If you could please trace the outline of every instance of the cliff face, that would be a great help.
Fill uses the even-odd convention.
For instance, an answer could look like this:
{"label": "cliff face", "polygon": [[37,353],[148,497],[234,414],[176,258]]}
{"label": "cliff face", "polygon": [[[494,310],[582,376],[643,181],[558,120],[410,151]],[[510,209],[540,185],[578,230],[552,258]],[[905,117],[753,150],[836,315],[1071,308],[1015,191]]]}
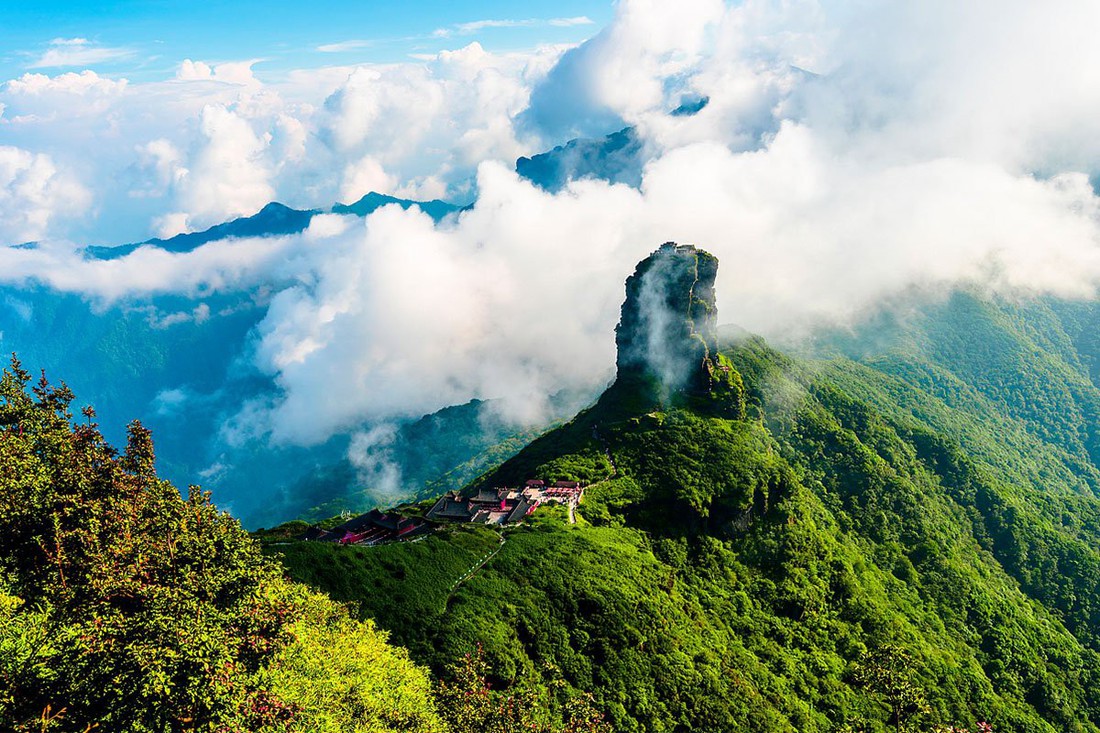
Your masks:
{"label": "cliff face", "polygon": [[710,385],[717,339],[717,314],[714,285],[718,264],[716,257],[691,245],[678,245],[669,241],[640,263],[626,282],[626,295],[616,333],[618,380],[643,379],[658,382],[665,392],[708,389]]}

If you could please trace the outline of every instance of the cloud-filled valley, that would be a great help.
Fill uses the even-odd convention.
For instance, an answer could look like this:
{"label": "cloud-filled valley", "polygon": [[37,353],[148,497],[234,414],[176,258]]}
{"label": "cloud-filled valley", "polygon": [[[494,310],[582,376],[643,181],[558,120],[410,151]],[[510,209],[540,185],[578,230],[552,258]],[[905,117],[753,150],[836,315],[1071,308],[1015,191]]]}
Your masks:
{"label": "cloud-filled valley", "polygon": [[[265,81],[248,62],[185,62],[165,81],[130,83],[94,73],[30,74],[0,86],[0,239],[13,244],[37,239],[37,248],[0,248],[0,283],[13,290],[36,284],[86,298],[95,309],[125,308],[162,296],[182,296],[195,308],[213,295],[252,294],[262,311],[239,357],[276,386],[224,418],[233,439],[312,445],[364,425],[415,417],[473,399],[500,399],[498,410],[520,422],[536,421],[554,392],[597,388],[610,374],[623,280],[637,261],[666,239],[699,244],[719,257],[718,298],[722,320],[775,337],[794,337],[818,323],[847,324],[898,292],[968,282],[999,290],[1092,296],[1100,276],[1100,204],[1093,183],[1100,172],[1100,141],[1091,129],[1100,117],[1100,48],[1088,37],[1100,10],[1084,1],[1043,8],[1022,2],[966,7],[954,3],[694,2],[674,6],[652,0],[621,0],[613,22],[580,46],[495,53],[456,37],[455,50],[399,64],[307,69]],[[304,209],[351,201],[372,190],[415,199],[441,198],[475,205],[438,223],[417,210],[386,207],[364,218],[323,214],[299,235],[211,242],[184,254],[145,247],[117,260],[86,258],[81,246],[170,235],[254,213],[273,199]],[[552,194],[514,173],[515,160],[578,137],[599,137],[631,125],[641,140],[639,188],[586,178]],[[670,115],[685,99],[708,101],[693,115]]]}

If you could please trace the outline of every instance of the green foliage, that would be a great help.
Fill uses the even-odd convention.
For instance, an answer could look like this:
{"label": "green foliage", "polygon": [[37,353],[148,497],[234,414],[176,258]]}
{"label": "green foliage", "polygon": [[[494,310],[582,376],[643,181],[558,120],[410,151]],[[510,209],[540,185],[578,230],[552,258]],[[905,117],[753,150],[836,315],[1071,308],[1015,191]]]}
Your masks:
{"label": "green foliage", "polygon": [[457,528],[451,533],[430,535],[424,541],[386,545],[377,547],[341,546],[329,543],[305,542],[271,546],[267,551],[278,556],[292,577],[314,587],[323,588],[333,599],[369,605],[376,617],[386,619],[385,628],[390,630],[400,645],[421,656],[431,652],[432,639],[415,632],[425,625],[436,625],[445,612],[454,584],[482,557],[497,547],[499,539],[495,532],[482,528]]}
{"label": "green foliage", "polygon": [[261,689],[269,690],[294,711],[288,727],[292,730],[372,733],[386,731],[417,733],[446,730],[435,714],[431,681],[424,671],[411,662],[406,654],[387,645],[387,634],[376,631],[372,623],[353,620],[344,605],[296,589],[299,611],[288,630],[293,642],[286,645],[264,669],[257,679]]}
{"label": "green foliage", "polygon": [[885,645],[865,654],[856,666],[853,673],[855,683],[881,696],[890,712],[890,721],[897,731],[910,730],[914,719],[930,712],[924,692],[914,681],[913,659],[904,649],[891,645]]}
{"label": "green foliage", "polygon": [[[9,730],[83,730],[170,731],[439,730],[425,675],[369,626],[349,620],[332,602],[287,582],[236,521],[212,507],[207,494],[193,487],[186,499],[155,474],[153,445],[148,431],[138,423],[131,424],[126,451],[120,455],[98,434],[90,408],[83,411],[86,422],[72,427],[69,389],[41,380],[29,391],[29,376],[15,359],[0,381],[0,727]],[[316,703],[320,689],[329,690],[331,670],[314,668],[340,647],[369,651],[375,664],[344,665],[346,693],[331,699],[331,712]]]}
{"label": "green foliage", "polygon": [[[717,363],[732,365],[729,385],[743,385],[743,419],[720,412],[713,394],[660,403],[644,385],[620,380],[592,407],[537,441],[477,483],[511,485],[549,471],[590,482],[575,526],[556,513],[536,513],[537,521],[506,533],[506,543],[489,563],[448,595],[424,585],[436,611],[418,616],[401,612],[377,593],[349,591],[361,611],[413,648],[414,657],[441,672],[481,643],[493,688],[550,696],[558,676],[572,689],[592,689],[595,705],[619,731],[795,731],[982,730],[1043,732],[1100,730],[1100,599],[1100,471],[1093,462],[1100,339],[1089,339],[1100,309],[986,302],[962,296],[876,330],[861,341],[849,334],[832,339],[830,360],[792,358],[751,337],[741,337]],[[422,563],[460,554],[459,534],[441,535],[430,553],[405,546],[353,555],[356,568],[385,586],[404,554]]]}
{"label": "green foliage", "polygon": [[583,502],[578,506],[577,513],[590,524],[622,526],[625,520],[625,513],[632,506],[640,502],[644,497],[642,489],[635,480],[628,478],[616,478],[596,483],[586,488]]}
{"label": "green foliage", "polygon": [[[448,670],[448,678],[440,684],[438,694],[439,707],[451,733],[515,733],[528,730],[534,733],[611,733],[611,728],[593,707],[590,696],[582,693],[568,696],[562,707],[562,723],[547,721],[541,700],[534,689],[529,688],[500,691],[492,689],[488,677],[488,666],[480,645],[475,652],[468,652]],[[564,685],[555,685],[559,690]]]}
{"label": "green foliage", "polygon": [[753,510],[762,515],[794,481],[793,475],[771,448],[766,431],[747,422],[699,417],[689,411],[675,411],[665,416],[643,416],[608,429],[608,444],[617,465],[641,487],[645,500],[637,505],[638,522],[658,532],[689,530],[695,532],[711,527],[717,530],[725,523],[745,523]]}

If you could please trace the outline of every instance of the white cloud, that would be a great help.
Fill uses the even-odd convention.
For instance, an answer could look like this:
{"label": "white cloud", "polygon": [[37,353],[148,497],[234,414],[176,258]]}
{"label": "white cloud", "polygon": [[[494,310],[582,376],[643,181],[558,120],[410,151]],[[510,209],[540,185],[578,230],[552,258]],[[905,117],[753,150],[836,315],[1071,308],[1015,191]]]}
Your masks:
{"label": "white cloud", "polygon": [[[268,316],[259,328],[258,363],[273,374],[286,393],[269,414],[275,439],[309,443],[336,429],[355,425],[367,414],[377,417],[415,415],[477,396],[505,396],[514,415],[529,418],[540,411],[554,386],[586,384],[605,371],[611,351],[619,262],[624,259],[622,248],[639,252],[608,224],[641,203],[639,195],[629,189],[604,187],[590,197],[553,197],[516,180],[513,174],[493,165],[483,168],[479,206],[452,229],[436,229],[424,214],[388,206],[369,218],[367,228],[355,227],[313,251],[311,284],[292,287],[274,296]],[[567,259],[559,255],[564,241],[585,241],[587,246]],[[523,212],[512,209],[518,195],[524,199]]]}
{"label": "white cloud", "polygon": [[328,98],[319,121],[320,135],[341,158],[371,156],[405,184],[431,177],[460,187],[468,182],[476,165],[485,158],[512,161],[529,149],[517,140],[512,121],[527,103],[527,89],[521,77],[526,59],[489,54],[476,42],[458,50],[441,52],[423,63],[383,67],[362,67],[354,70],[343,85]]}
{"label": "white cloud", "polygon": [[[277,83],[260,81],[252,71],[254,60],[213,63],[187,59],[180,63],[170,80],[134,83],[110,79],[89,71],[56,75],[28,74],[0,85],[0,141],[50,156],[57,166],[75,171],[82,180],[99,182],[84,217],[52,218],[48,234],[95,242],[138,241],[152,235],[162,236],[218,222],[218,217],[253,213],[261,205],[260,192],[301,209],[329,205],[341,197],[346,167],[367,157],[375,158],[393,180],[390,190],[421,191],[443,198],[469,201],[475,166],[486,157],[507,161],[539,149],[538,140],[517,137],[512,120],[525,107],[530,83],[543,73],[561,49],[540,49],[533,54],[492,54],[474,44],[411,63],[298,70]],[[221,108],[248,127],[259,145],[246,141],[247,153],[227,169],[234,177],[224,195],[204,196],[202,190],[212,191],[209,178],[200,186],[203,169],[215,175],[209,164],[208,108]],[[242,180],[243,167],[253,171]]]}
{"label": "white cloud", "polygon": [[176,73],[176,79],[183,81],[206,80],[212,79],[214,72],[212,67],[206,63],[201,61],[195,62],[190,59],[186,59],[180,63]]}
{"label": "white cloud", "polygon": [[167,239],[182,233],[186,233],[192,230],[190,223],[189,215],[185,212],[169,212],[155,218],[153,222],[153,231],[156,238]]}
{"label": "white cloud", "polygon": [[557,27],[571,27],[589,25],[593,25],[595,22],[586,16],[576,16],[572,17],[553,18],[547,21],[549,25]]}
{"label": "white cloud", "polygon": [[189,399],[188,393],[181,388],[163,389],[154,397],[153,404],[156,414],[166,416],[179,414]]}
{"label": "white cloud", "polygon": [[374,42],[362,39],[354,39],[327,44],[323,44],[316,47],[316,50],[323,53],[341,53],[349,51],[358,50],[372,46]]}
{"label": "white cloud", "polygon": [[176,79],[182,81],[211,81],[244,86],[259,84],[252,70],[252,66],[259,62],[255,59],[240,61],[218,63],[212,66],[204,62],[185,59],[177,69]]}
{"label": "white cloud", "polygon": [[12,124],[33,130],[43,127],[87,126],[89,118],[101,118],[126,95],[129,82],[125,79],[114,80],[101,76],[90,70],[79,72],[67,72],[53,77],[38,73],[29,73],[0,85],[0,92],[9,102],[11,113],[9,117]]}
{"label": "white cloud", "polygon": [[[240,211],[275,189],[260,184],[282,169],[281,164],[295,165],[303,158],[305,130],[295,117],[301,108],[283,102],[257,82],[248,84],[250,62],[218,65],[205,75],[200,65],[190,71],[193,80],[134,84],[102,77],[91,71],[56,75],[28,74],[0,86],[0,98],[7,109],[0,135],[14,146],[48,155],[58,168],[74,171],[84,181],[95,182],[93,206],[84,208],[85,217],[52,218],[48,235],[73,237],[100,242],[141,240],[151,233],[164,233],[163,221],[193,219],[192,224],[215,223],[221,214]],[[222,205],[201,194],[203,187],[194,181],[204,170],[213,175],[211,122],[207,107],[224,109],[250,127],[260,144],[241,138],[241,153],[254,170],[275,172],[242,179],[240,163],[227,166],[232,177]],[[221,162],[228,162],[233,150],[226,150]],[[235,143],[228,141],[222,147],[232,148]],[[278,162],[270,159],[275,154],[282,156]]]}
{"label": "white cloud", "polygon": [[[384,141],[411,146],[416,144],[439,111],[442,104],[442,96],[438,85],[432,83],[429,72],[424,67],[399,67],[381,70],[364,66],[353,71],[344,85],[325,102],[328,115],[324,129],[330,136],[336,150],[343,151],[359,147],[370,140]],[[406,131],[403,140],[398,130]]]}
{"label": "white cloud", "polygon": [[53,219],[82,214],[90,201],[89,193],[74,177],[58,168],[50,157],[9,146],[0,146],[0,213],[0,243],[12,244],[37,239],[45,235]]}
{"label": "white cloud", "polygon": [[133,196],[161,195],[181,183],[189,172],[184,164],[183,154],[167,139],[161,138],[136,146],[139,157],[139,163],[143,170],[147,171],[148,175],[142,176],[142,180],[147,183],[147,187],[130,191]]}
{"label": "white cloud", "polygon": [[47,242],[34,249],[0,248],[0,283],[18,286],[37,281],[60,292],[79,293],[104,304],[131,297],[175,293],[196,297],[210,293],[246,290],[264,285],[275,287],[284,285],[288,275],[281,270],[283,259],[294,242],[287,238],[230,240],[209,244],[191,253],[177,254],[152,247],[142,247],[126,257],[113,260],[85,260],[80,251],[62,243]]}
{"label": "white cloud", "polygon": [[[170,213],[164,223],[179,223],[179,213],[186,214],[185,230],[212,225],[233,217],[253,214],[274,198],[274,189],[270,184],[271,170],[264,156],[271,138],[267,135],[257,134],[246,119],[223,106],[212,105],[203,109],[201,116],[202,141],[188,168],[176,170],[176,188],[184,211]],[[175,233],[162,226],[161,236]]]}
{"label": "white cloud", "polygon": [[27,65],[29,69],[88,66],[130,58],[136,54],[135,50],[130,48],[102,46],[83,38],[58,38],[51,41],[47,50],[39,57]]}
{"label": "white cloud", "polygon": [[447,185],[438,177],[431,175],[409,181],[395,191],[394,195],[398,197],[416,201],[427,201],[443,199],[447,196]]}
{"label": "white cloud", "polygon": [[58,93],[66,94],[100,96],[109,97],[121,94],[125,89],[128,83],[126,79],[114,80],[101,76],[90,70],[78,72],[68,72],[52,77],[38,73],[28,73],[17,79],[5,83],[5,91],[9,93],[34,97]]}
{"label": "white cloud", "polygon": [[306,158],[309,141],[309,131],[303,122],[297,118],[285,113],[279,113],[273,123],[271,146],[276,165],[280,170],[290,164],[298,163]]}
{"label": "white cloud", "polygon": [[162,329],[169,328],[176,325],[187,323],[202,324],[210,319],[210,307],[205,303],[201,303],[191,310],[162,313],[154,311],[149,314],[148,321],[153,328]]}
{"label": "white cloud", "polygon": [[[151,213],[176,230],[254,211],[272,197],[296,197],[312,207],[379,188],[423,198],[463,191],[477,164],[477,207],[438,227],[418,211],[384,208],[365,221],[322,216],[301,236],[215,243],[183,256],[143,249],[113,262],[87,262],[62,247],[0,251],[0,281],[18,283],[34,277],[56,288],[106,299],[166,292],[265,289],[273,295],[256,337],[255,363],[274,378],[280,390],[245,405],[225,434],[310,443],[361,423],[418,414],[475,397],[501,397],[513,415],[527,417],[557,388],[598,384],[613,364],[613,337],[624,278],[638,259],[669,238],[696,243],[720,256],[719,298],[723,319],[779,336],[819,320],[843,321],[902,289],[968,281],[1071,295],[1092,294],[1100,280],[1100,204],[1088,181],[1100,175],[1100,139],[1090,133],[1100,114],[1100,48],[1087,35],[1100,21],[1100,8],[1083,0],[1056,6],[1009,1],[993,9],[937,1],[917,5],[696,0],[674,6],[654,0],[622,0],[613,24],[576,49],[543,49],[527,55],[491,54],[476,43],[411,63],[302,71],[280,84],[214,84],[220,67],[191,65],[195,83],[133,84],[103,94],[103,112],[39,125],[44,153],[22,141],[5,154],[13,171],[0,188],[2,212],[48,211],[15,229],[48,231],[61,201],[48,181],[73,180],[59,172],[90,158],[99,196],[125,173]],[[515,177],[512,159],[573,132],[606,133],[627,122],[638,126],[647,159],[640,190],[584,180],[552,196]],[[49,83],[100,87],[91,77],[4,87],[0,135],[26,134],[20,117],[48,118],[26,89]],[[696,116],[669,116],[684,97],[711,100]]]}
{"label": "white cloud", "polygon": [[808,127],[786,123],[764,150],[736,154],[710,143],[694,144],[670,153],[650,166],[644,184],[648,214],[683,241],[699,242],[722,259],[719,300],[723,318],[774,336],[786,336],[811,323],[855,320],[871,304],[909,287],[976,281],[1001,289],[1030,288],[1075,297],[1093,293],[1100,279],[1100,220],[1096,215],[1098,201],[1083,176],[1072,174],[1048,182],[1018,175],[997,166],[954,158],[888,164],[842,161],[830,142]]}
{"label": "white cloud", "polygon": [[535,127],[559,138],[603,134],[624,122],[637,123],[643,115],[666,111],[671,83],[688,76],[700,63],[714,28],[728,11],[722,0],[688,0],[676,4],[653,0],[632,0],[618,4],[614,22],[581,46],[566,52],[544,81],[533,90],[528,119]]}
{"label": "white cloud", "polygon": [[399,495],[402,490],[401,473],[400,465],[394,461],[392,450],[397,437],[397,427],[392,424],[382,424],[353,435],[348,449],[347,456],[352,465],[356,467],[360,483],[371,487],[372,493],[392,496]]}
{"label": "white cloud", "polygon": [[368,155],[350,165],[345,169],[343,182],[340,191],[340,202],[351,203],[356,201],[369,192],[374,192],[387,194],[393,191],[396,185],[396,178],[386,173],[381,164],[374,158]]}

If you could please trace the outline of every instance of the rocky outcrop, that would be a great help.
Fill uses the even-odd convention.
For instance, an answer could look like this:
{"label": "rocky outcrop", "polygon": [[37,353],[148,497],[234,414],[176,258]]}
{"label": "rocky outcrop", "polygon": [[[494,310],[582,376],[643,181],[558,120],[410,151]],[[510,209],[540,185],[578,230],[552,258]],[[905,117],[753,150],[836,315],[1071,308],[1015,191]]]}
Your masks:
{"label": "rocky outcrop", "polygon": [[718,263],[714,256],[691,245],[679,245],[668,241],[640,263],[626,282],[626,295],[616,332],[618,380],[623,381],[643,380],[659,384],[665,392],[708,390],[712,383],[715,366],[713,359],[717,351],[717,315],[714,286]]}

